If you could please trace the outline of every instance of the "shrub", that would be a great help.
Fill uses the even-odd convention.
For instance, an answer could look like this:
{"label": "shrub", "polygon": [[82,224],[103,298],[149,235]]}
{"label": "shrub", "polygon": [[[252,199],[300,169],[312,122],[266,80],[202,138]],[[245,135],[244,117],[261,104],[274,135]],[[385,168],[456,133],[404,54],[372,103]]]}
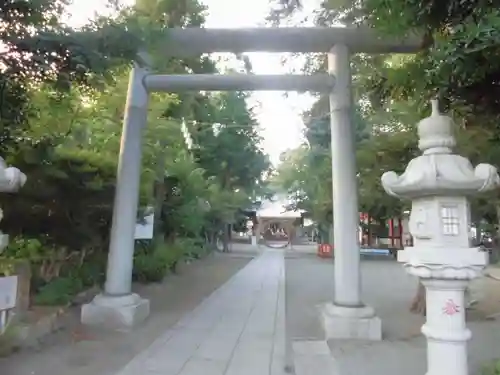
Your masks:
{"label": "shrub", "polygon": [[490,364],[484,367],[481,372],[481,375],[500,375],[500,359],[494,361]]}
{"label": "shrub", "polygon": [[168,272],[168,262],[162,257],[160,252],[152,245],[146,244],[148,245],[141,245],[135,253],[134,260],[133,274],[132,276],[134,281],[143,282],[161,282]]}
{"label": "shrub", "polygon": [[137,247],[134,258],[134,262],[133,277],[134,281],[143,282],[160,282],[170,272],[174,272],[177,262],[182,259],[184,254],[180,253],[178,246],[168,246],[165,244],[159,244],[152,241],[141,241],[137,243]]}
{"label": "shrub", "polygon": [[56,278],[40,287],[34,298],[34,302],[38,305],[63,306],[68,305],[72,300],[75,295],[85,289],[82,280],[77,278],[65,277],[59,277],[61,278]]}
{"label": "shrub", "polygon": [[177,241],[177,246],[181,248],[183,253],[184,253],[186,258],[197,259],[201,258],[209,252],[210,250],[209,246],[200,238],[182,238]]}
{"label": "shrub", "polygon": [[100,252],[79,251],[70,251],[65,248],[43,243],[37,239],[17,237],[12,239],[2,254],[5,263],[17,260],[26,260],[30,262],[32,275],[31,282],[31,292],[35,295],[34,302],[38,304],[49,305],[64,305],[70,302],[72,297],[86,288],[100,283],[104,278],[106,255]]}
{"label": "shrub", "polygon": [[200,258],[207,253],[208,249],[200,245],[200,241],[193,239],[185,238],[181,238],[169,243],[155,243],[152,241],[138,241],[135,254],[133,275],[134,281],[143,282],[160,282],[168,274],[177,270],[177,266],[180,262],[190,258]]}
{"label": "shrub", "polygon": [[[44,293],[35,299],[38,302],[54,301],[58,298],[48,297],[57,291],[62,293],[62,300],[66,300],[68,295],[88,286],[92,286],[102,281],[106,262],[116,180],[116,157],[85,149],[61,147],[58,139],[49,136],[40,140],[22,139],[10,149],[6,159],[7,163],[20,169],[29,177],[26,184],[17,194],[0,194],[0,203],[4,216],[0,224],[3,231],[11,236],[12,240],[2,257],[13,259],[27,259],[32,266],[32,293]],[[146,186],[149,182],[145,178],[141,193],[141,201],[145,200],[148,190]],[[53,281],[61,277],[64,281]]]}
{"label": "shrub", "polygon": [[17,154],[12,154],[10,162],[29,176],[26,185],[17,193],[12,195],[4,194],[0,196],[0,201],[4,210],[4,217],[2,227],[6,233],[40,239],[43,243],[50,243],[78,251],[85,247],[90,248],[106,248],[111,220],[113,199],[115,186],[115,176],[116,162],[89,151],[56,149],[40,146],[31,150],[20,149]]}

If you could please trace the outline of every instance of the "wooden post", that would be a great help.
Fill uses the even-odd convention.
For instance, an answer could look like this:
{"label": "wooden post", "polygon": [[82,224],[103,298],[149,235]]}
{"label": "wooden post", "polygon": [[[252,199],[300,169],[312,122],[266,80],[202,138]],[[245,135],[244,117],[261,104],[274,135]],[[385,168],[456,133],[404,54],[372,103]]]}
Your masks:
{"label": "wooden post", "polygon": [[394,219],[392,218],[390,219],[389,220],[389,235],[391,243],[391,248],[394,248]]}

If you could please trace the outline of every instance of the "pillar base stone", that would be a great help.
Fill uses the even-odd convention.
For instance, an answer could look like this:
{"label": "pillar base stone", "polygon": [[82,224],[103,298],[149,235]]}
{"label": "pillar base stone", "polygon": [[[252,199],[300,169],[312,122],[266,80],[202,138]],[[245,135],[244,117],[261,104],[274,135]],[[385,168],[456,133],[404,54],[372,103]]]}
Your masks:
{"label": "pillar base stone", "polygon": [[349,307],[339,306],[329,302],[328,304],[321,306],[320,312],[322,325],[324,330],[326,339],[356,339],[378,341],[382,340],[382,326],[380,318],[375,315],[374,309],[368,306],[354,307]]}
{"label": "pillar base stone", "polygon": [[138,294],[131,294],[123,296],[111,296],[99,294],[89,303],[82,306],[81,311],[81,323],[88,325],[97,326],[108,329],[122,331],[127,331],[144,321],[149,316],[150,310],[150,304],[149,300],[141,298]]}

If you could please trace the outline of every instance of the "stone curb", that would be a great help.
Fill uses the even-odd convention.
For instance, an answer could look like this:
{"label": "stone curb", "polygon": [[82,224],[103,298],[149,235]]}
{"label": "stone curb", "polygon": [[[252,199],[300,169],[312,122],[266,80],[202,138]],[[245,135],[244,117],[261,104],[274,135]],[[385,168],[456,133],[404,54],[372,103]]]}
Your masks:
{"label": "stone curb", "polygon": [[62,315],[67,311],[67,307],[61,307],[60,309],[47,315],[42,317],[34,323],[29,324],[27,323],[14,323],[13,328],[14,331],[12,341],[12,349],[22,348],[35,347],[39,344],[41,339],[47,335],[62,329],[63,327],[62,323],[59,318]]}
{"label": "stone curb", "polygon": [[30,348],[37,347],[42,339],[48,335],[64,329],[64,324],[61,318],[69,309],[72,306],[79,305],[92,298],[98,293],[99,288],[94,286],[76,295],[66,306],[62,306],[49,314],[40,317],[36,322],[28,323],[23,322],[22,318],[12,323],[12,332],[7,339],[8,343],[4,343],[2,349],[6,353],[15,351],[22,348]]}

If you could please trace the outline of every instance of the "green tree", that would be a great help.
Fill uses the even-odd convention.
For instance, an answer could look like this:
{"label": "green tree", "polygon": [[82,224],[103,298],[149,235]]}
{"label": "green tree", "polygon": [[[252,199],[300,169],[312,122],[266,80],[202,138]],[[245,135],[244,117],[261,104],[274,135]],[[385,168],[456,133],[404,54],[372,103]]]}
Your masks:
{"label": "green tree", "polygon": [[[370,200],[380,202],[373,209],[380,215],[397,209],[391,198],[384,198],[377,175],[386,169],[401,170],[402,162],[414,156],[416,139],[412,140],[412,125],[428,113],[428,99],[438,96],[444,109],[459,119],[458,139],[460,152],[470,157],[473,162],[486,161],[498,166],[498,119],[499,115],[498,94],[498,74],[500,70],[497,57],[500,50],[499,26],[500,15],[496,1],[422,0],[369,0],[361,2],[341,2],[333,0],[323,2],[315,12],[314,21],[317,25],[330,26],[337,24],[368,24],[383,36],[396,37],[416,31],[424,34],[422,51],[414,55],[398,55],[366,56],[361,54],[353,58],[354,78],[356,97],[363,105],[363,115],[375,131],[373,137],[358,150],[358,160],[361,176],[361,205],[370,210]],[[476,198],[472,204],[475,221],[486,218],[488,222],[499,222],[498,196]],[[275,20],[288,16],[301,6],[300,1],[279,0],[275,12]],[[325,56],[310,58],[305,70],[325,69]],[[378,199],[363,200],[367,192],[374,193]],[[420,307],[425,305],[420,297],[414,300]],[[376,129],[383,129],[387,134],[378,134]]]}
{"label": "green tree", "polygon": [[[253,114],[246,101],[249,95],[241,92],[215,94],[207,97],[198,98],[204,105],[203,110],[197,113],[197,119],[206,118],[204,122],[193,120],[189,125],[194,143],[193,153],[197,161],[220,186],[224,190],[235,192],[245,192],[249,198],[261,183],[265,173],[270,167],[268,158],[262,151],[259,145],[261,139],[258,133],[258,125]],[[233,214],[233,218],[225,216],[217,225],[224,227],[224,250],[227,251],[228,247],[230,228],[228,224],[234,223],[237,219]],[[246,205],[251,203],[247,200]]]}
{"label": "green tree", "polygon": [[3,27],[0,36],[2,47],[0,58],[2,69],[0,76],[1,99],[0,106],[2,110],[0,124],[3,136],[1,146],[4,150],[12,140],[11,132],[15,129],[25,126],[32,111],[38,110],[31,107],[31,87],[45,83],[52,85],[56,90],[68,92],[73,84],[82,88],[92,88],[104,80],[111,78],[109,73],[113,67],[132,60],[144,42],[141,38],[143,31],[153,35],[153,25],[139,24],[133,16],[124,13],[118,18],[101,18],[79,30],[72,29],[61,21],[69,2],[65,0],[51,0],[25,1],[5,1],[0,4],[0,12]]}
{"label": "green tree", "polygon": [[[122,122],[130,64],[140,50],[152,50],[153,69],[165,72],[217,72],[214,61],[206,57],[178,60],[165,60],[152,49],[167,26],[200,27],[204,21],[204,7],[195,1],[179,1],[142,2],[136,7],[122,9],[112,18],[99,17],[78,31],[60,22],[65,11],[63,2],[45,0],[40,2],[17,2],[21,7],[18,12],[8,3],[3,4],[2,16],[6,25],[2,36],[6,50],[0,57],[6,68],[2,72],[2,125],[6,134],[2,139],[2,157],[28,174],[28,183],[17,195],[0,197],[6,204],[3,226],[11,235],[22,234],[30,239],[13,241],[10,255],[30,258],[43,282],[34,286],[33,291],[48,290],[56,282],[59,295],[61,282],[73,292],[81,287],[100,281],[103,275],[113,200],[117,156],[119,152]],[[259,176],[268,165],[258,146],[257,125],[246,105],[246,95],[221,96],[193,93],[184,95],[152,94],[147,127],[144,133],[141,184],[141,204],[145,207],[152,204],[159,207],[159,237],[168,241],[167,249],[138,249],[134,275],[142,280],[157,280],[183,256],[195,256],[204,245],[202,239],[210,240],[219,222],[231,222],[239,208],[244,207],[259,186]],[[180,125],[187,120],[213,124],[219,122],[244,124],[239,132],[226,129],[220,132],[219,139],[198,152],[189,151]],[[242,153],[255,163],[244,171],[232,162]],[[197,97],[205,97],[217,120],[205,113]],[[218,146],[220,150],[218,169],[209,162]],[[241,149],[233,148],[233,155],[224,148],[236,141]],[[31,237],[37,238],[36,252],[31,250]],[[222,177],[228,174],[230,183],[224,186]],[[89,275],[87,266],[93,269]]]}

